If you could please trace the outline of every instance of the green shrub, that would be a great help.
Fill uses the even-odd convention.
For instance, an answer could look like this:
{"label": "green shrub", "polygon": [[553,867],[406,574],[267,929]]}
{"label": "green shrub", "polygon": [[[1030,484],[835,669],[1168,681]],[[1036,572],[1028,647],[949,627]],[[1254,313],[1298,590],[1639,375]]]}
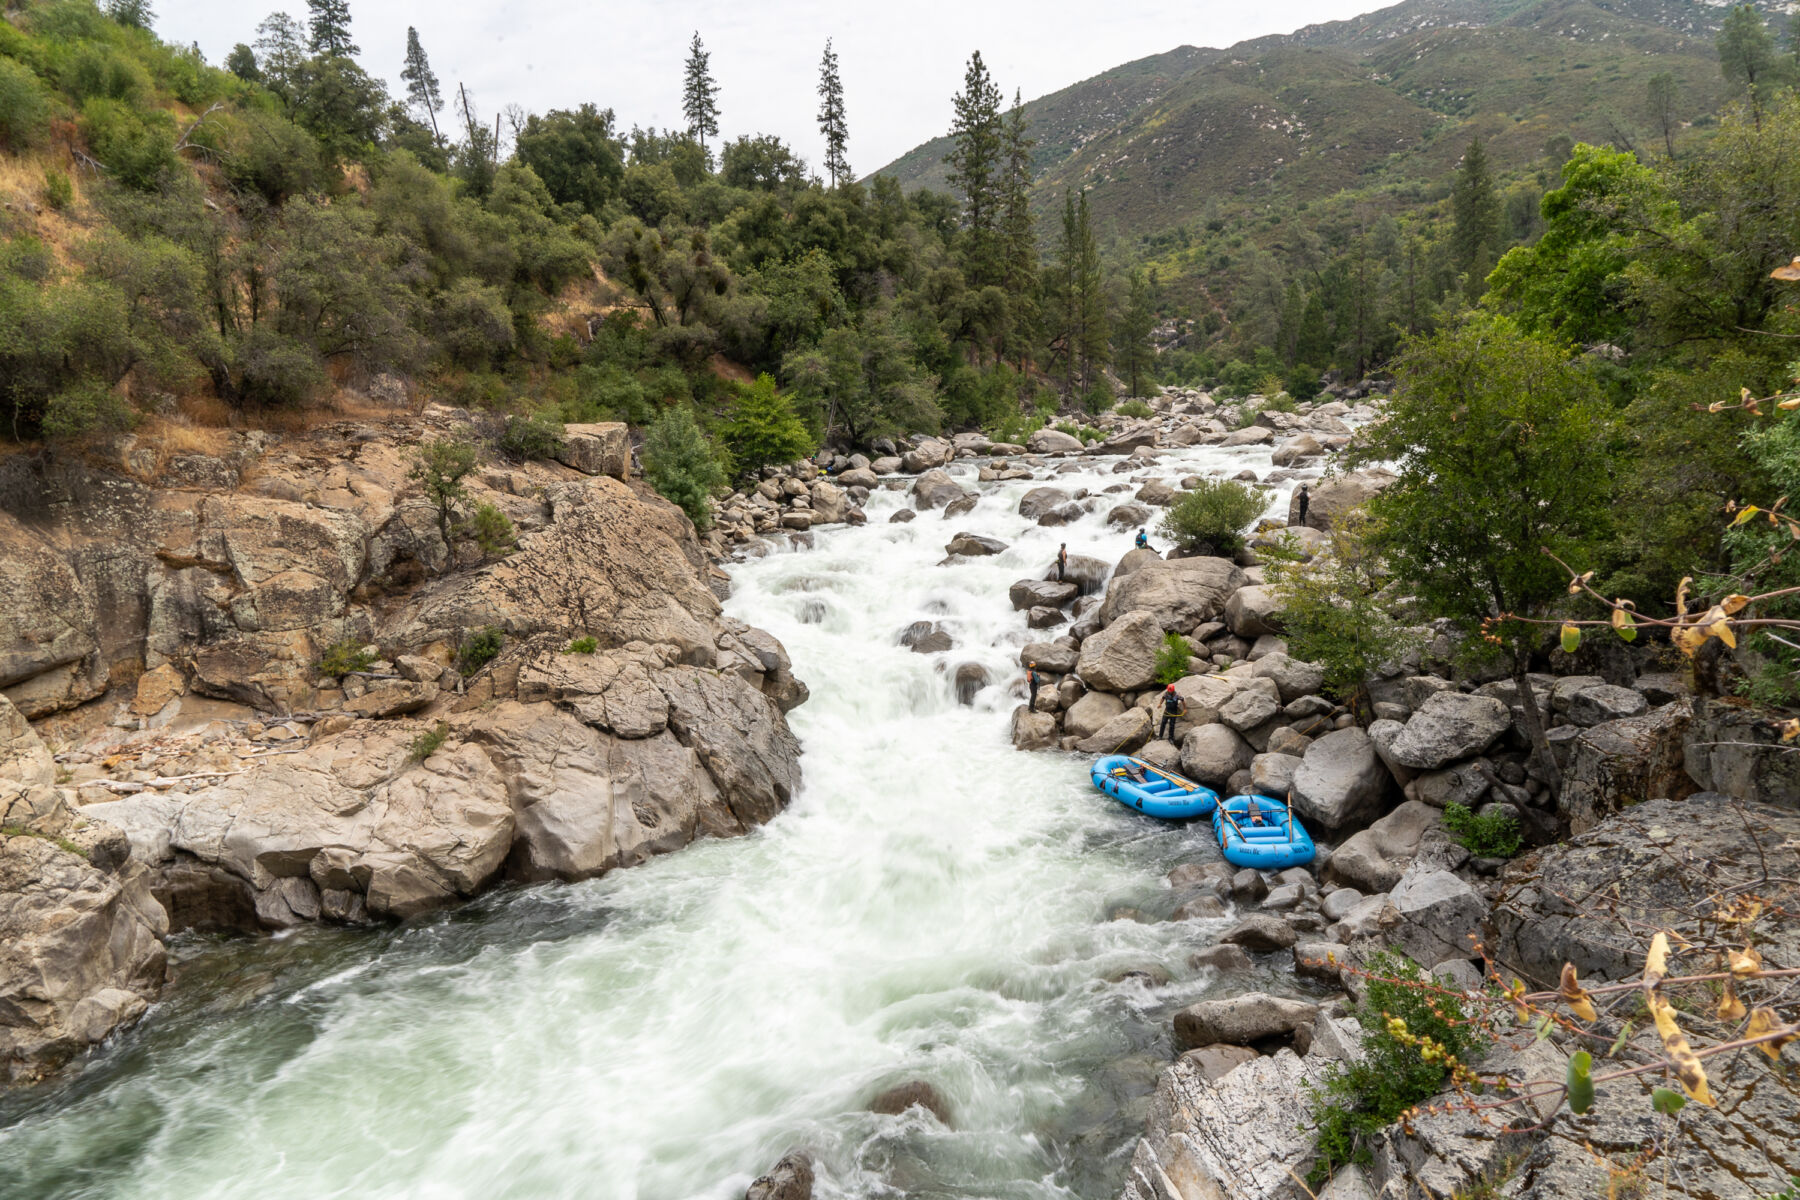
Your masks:
{"label": "green shrub", "polygon": [[145,191],[154,190],[177,165],[174,149],[175,134],[172,117],[162,110],[140,110],[123,101],[96,97],[83,106],[83,130],[95,157],[105,165],[113,179],[131,189]]}
{"label": "green shrub", "polygon": [[1123,416],[1138,419],[1147,419],[1154,416],[1154,410],[1142,400],[1134,398],[1118,405],[1114,411]]}
{"label": "green shrub", "polygon": [[377,659],[378,655],[365,649],[354,639],[345,639],[331,646],[318,663],[318,674],[341,679],[344,675],[367,671]]}
{"label": "green shrub", "polygon": [[1511,817],[1501,813],[1478,815],[1462,804],[1451,802],[1446,807],[1442,823],[1456,842],[1476,857],[1513,858],[1523,849],[1523,841],[1517,822]]}
{"label": "green shrub", "polygon": [[548,413],[536,413],[524,416],[508,417],[500,441],[501,449],[510,456],[522,460],[547,460],[555,458],[564,446],[564,424]]}
{"label": "green shrub", "polygon": [[1319,371],[1305,364],[1298,364],[1287,372],[1282,381],[1282,390],[1298,401],[1310,400],[1319,395],[1323,386],[1321,375]]}
{"label": "green shrub", "polygon": [[409,758],[413,763],[421,762],[428,758],[440,748],[450,733],[450,725],[444,721],[439,721],[432,729],[420,734],[412,743]]}
{"label": "green shrub", "polygon": [[458,504],[466,500],[467,494],[462,481],[477,465],[477,449],[468,441],[453,439],[424,442],[415,449],[408,477],[421,483],[428,499],[438,511],[440,531],[447,544],[451,539],[450,521]]}
{"label": "green shrub", "polygon": [[54,211],[63,211],[73,203],[74,196],[72,182],[67,173],[55,168],[47,168],[44,177],[44,184],[42,194],[45,204]]}
{"label": "green shrub", "polygon": [[468,532],[472,535],[483,557],[493,557],[509,553],[516,548],[516,529],[509,517],[497,506],[490,502],[483,502],[476,507]]}
{"label": "green shrub", "polygon": [[681,508],[701,531],[711,525],[710,495],[727,482],[728,473],[717,451],[698,427],[687,406],[678,405],[666,411],[647,432],[643,449],[644,477],[658,493]]}
{"label": "green shrub", "polygon": [[764,466],[793,462],[812,453],[815,447],[814,440],[796,413],[789,397],[777,391],[775,380],[766,373],[758,376],[754,384],[739,388],[727,412],[722,430],[723,438],[740,476],[752,476]]}
{"label": "green shrub", "polygon": [[0,57],[0,144],[14,151],[24,150],[42,142],[48,130],[50,107],[37,75],[29,67],[10,58]]}
{"label": "green shrub", "polygon": [[590,655],[596,652],[598,644],[596,638],[592,636],[585,636],[571,641],[568,647],[568,652],[577,654]]}
{"label": "green shrub", "polygon": [[1171,632],[1166,634],[1156,656],[1154,681],[1161,686],[1174,683],[1190,672],[1191,649],[1185,636]]}
{"label": "green shrub", "polygon": [[490,625],[468,636],[459,647],[457,663],[458,669],[465,678],[473,675],[497,656],[504,644],[504,632],[497,627]]}
{"label": "green shrub", "polygon": [[1346,1163],[1368,1161],[1366,1140],[1413,1106],[1435,1095],[1450,1072],[1436,1048],[1428,1059],[1422,1051],[1422,1038],[1461,1061],[1483,1049],[1479,1029],[1467,1019],[1463,1001],[1450,990],[1435,986],[1414,961],[1385,950],[1371,956],[1367,963],[1366,997],[1355,1013],[1363,1029],[1361,1060],[1333,1065],[1322,1084],[1306,1088],[1316,1132],[1316,1157],[1309,1179],[1319,1184]]}
{"label": "green shrub", "polygon": [[1105,440],[1105,431],[1093,426],[1085,425],[1065,419],[1054,426],[1056,430],[1077,438],[1085,443],[1091,443]]}
{"label": "green shrub", "polygon": [[983,431],[988,438],[995,442],[1010,444],[1024,444],[1032,434],[1045,427],[1045,417],[1035,413],[1016,413],[1002,417],[988,424]]}
{"label": "green shrub", "polygon": [[86,379],[61,390],[47,398],[40,429],[47,438],[65,438],[96,430],[119,431],[129,428],[133,419],[132,411],[124,399],[99,379]]}
{"label": "green shrub", "polygon": [[79,102],[101,99],[138,103],[151,91],[149,75],[136,61],[101,43],[83,42],[76,47],[57,74],[64,88]]}
{"label": "green shrub", "polygon": [[1266,501],[1259,491],[1232,480],[1204,479],[1197,487],[1184,493],[1167,511],[1161,523],[1160,531],[1190,553],[1233,554],[1244,545],[1243,531],[1264,512]]}

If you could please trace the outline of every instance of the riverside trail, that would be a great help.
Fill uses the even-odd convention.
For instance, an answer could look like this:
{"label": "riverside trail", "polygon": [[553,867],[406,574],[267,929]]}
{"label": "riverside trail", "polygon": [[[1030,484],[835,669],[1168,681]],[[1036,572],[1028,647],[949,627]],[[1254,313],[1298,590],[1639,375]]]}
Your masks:
{"label": "riverside trail", "polygon": [[[0,1193],[25,1197],[618,1197],[732,1197],[790,1148],[815,1155],[819,1196],[1107,1197],[1117,1193],[1156,1075],[1169,1059],[1168,1014],[1195,999],[1248,989],[1294,990],[1289,973],[1272,968],[1225,983],[1187,963],[1228,921],[1166,922],[1169,868],[1218,856],[1206,827],[1155,824],[1095,795],[1078,756],[1016,753],[1007,739],[1026,621],[1006,601],[1009,584],[1046,571],[1058,546],[1114,562],[1132,538],[1104,525],[1111,495],[1076,524],[1041,529],[1016,513],[1020,496],[1043,480],[984,485],[974,512],[889,524],[905,493],[876,492],[864,527],[822,530],[813,549],[737,564],[729,612],[779,636],[813,695],[791,718],[804,749],[804,787],[789,812],[746,838],[710,842],[584,883],[502,890],[453,911],[381,931],[307,929],[264,941],[185,941],[180,975],[148,1018],[62,1082],[0,1099]],[[1155,461],[1158,478],[1269,469],[1267,448],[1179,450]],[[948,1129],[916,1109],[896,1118],[864,1111],[875,1092],[917,1079],[934,1085],[952,1110]],[[1005,553],[938,565],[958,529],[1008,541]],[[956,642],[947,653],[915,655],[897,637],[915,621],[936,621]],[[1098,458],[1050,482],[1095,492],[1124,479]],[[961,705],[952,678],[965,662],[984,668],[990,683]]]}

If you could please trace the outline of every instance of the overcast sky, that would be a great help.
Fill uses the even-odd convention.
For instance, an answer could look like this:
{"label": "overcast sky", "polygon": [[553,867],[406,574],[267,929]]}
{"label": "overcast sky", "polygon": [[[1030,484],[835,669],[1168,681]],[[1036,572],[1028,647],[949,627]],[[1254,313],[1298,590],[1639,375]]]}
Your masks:
{"label": "overcast sky", "polygon": [[[946,129],[968,55],[979,48],[1008,99],[1018,87],[1028,101],[1122,63],[1185,45],[1218,46],[1384,7],[1384,0],[1264,0],[1260,3],[1144,0],[910,0],[881,4],[809,0],[614,0],[605,4],[544,0],[441,0],[432,4],[349,0],[360,63],[398,94],[406,27],[414,24],[446,95],[466,83],[478,113],[488,118],[509,102],[537,111],[589,102],[615,110],[621,127],[681,125],[680,81],[689,41],[697,29],[711,54],[726,139],[745,133],[776,133],[817,168],[822,150],[816,126],[818,66],[825,40],[834,38],[846,90],[852,167],[865,174]],[[209,61],[220,64],[234,43],[254,41],[254,26],[278,6],[305,20],[305,0],[263,6],[256,0],[155,0],[157,32],[167,41],[197,42]]]}

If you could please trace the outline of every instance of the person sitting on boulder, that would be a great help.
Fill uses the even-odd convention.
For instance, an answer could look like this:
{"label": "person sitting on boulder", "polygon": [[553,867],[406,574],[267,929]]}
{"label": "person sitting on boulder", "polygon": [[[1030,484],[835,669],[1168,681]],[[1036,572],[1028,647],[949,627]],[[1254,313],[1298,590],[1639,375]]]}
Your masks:
{"label": "person sitting on boulder", "polygon": [[1171,683],[1166,688],[1162,698],[1162,715],[1158,737],[1173,742],[1175,738],[1176,717],[1185,713],[1185,705],[1176,690],[1176,686]]}
{"label": "person sitting on boulder", "polygon": [[1065,581],[1068,556],[1066,543],[1061,543],[1056,561],[1057,571],[1057,580],[1061,582]]}
{"label": "person sitting on boulder", "polygon": [[1144,529],[1140,527],[1136,535],[1135,542],[1136,549],[1150,549],[1146,533]]}

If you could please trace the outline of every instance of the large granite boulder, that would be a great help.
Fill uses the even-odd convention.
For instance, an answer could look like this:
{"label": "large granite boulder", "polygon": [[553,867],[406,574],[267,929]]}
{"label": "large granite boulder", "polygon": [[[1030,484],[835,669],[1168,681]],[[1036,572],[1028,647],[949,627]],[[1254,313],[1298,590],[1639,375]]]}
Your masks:
{"label": "large granite boulder", "polygon": [[1382,813],[1393,790],[1393,781],[1377,754],[1373,743],[1364,730],[1353,726],[1326,734],[1309,745],[1293,778],[1293,800],[1296,813],[1312,828],[1333,832],[1366,824]]}
{"label": "large granite boulder", "polygon": [[1563,755],[1563,788],[1558,798],[1558,810],[1572,833],[1587,832],[1608,816],[1647,797],[1680,799],[1697,790],[1686,769],[1685,743],[1691,719],[1689,704],[1679,700],[1640,715],[1604,722],[1582,731]]}
{"label": "large granite boulder", "polygon": [[948,472],[939,468],[927,470],[916,479],[911,490],[915,507],[920,511],[928,511],[946,507],[974,495],[955,482]]}
{"label": "large granite boulder", "polygon": [[597,423],[564,425],[562,444],[556,456],[560,462],[590,476],[604,475],[623,481],[630,477],[631,451],[628,426],[617,422]]}
{"label": "large granite boulder", "polygon": [[1124,703],[1115,696],[1105,692],[1089,691],[1074,703],[1063,716],[1063,728],[1068,735],[1085,739],[1098,731],[1111,721],[1126,711]]}
{"label": "large granite boulder", "polygon": [[1248,767],[1255,757],[1254,748],[1240,734],[1221,724],[1206,724],[1191,730],[1182,741],[1180,764],[1182,775],[1216,790],[1226,787],[1235,773]]}
{"label": "large granite boulder", "polygon": [[7,513],[0,512],[0,687],[29,718],[40,717],[98,696],[106,687],[106,673],[100,650],[100,632],[94,607],[67,559]]}
{"label": "large granite boulder", "polygon": [[1263,635],[1280,632],[1279,601],[1271,589],[1260,585],[1250,585],[1239,588],[1232,593],[1224,607],[1222,615],[1230,631],[1240,637],[1253,640]]}
{"label": "large granite boulder", "polygon": [[1275,1038],[1290,1037],[1298,1029],[1312,1025],[1318,1014],[1318,1005],[1303,1001],[1274,996],[1261,992],[1248,992],[1228,998],[1198,1002],[1177,1012],[1173,1021],[1176,1049],[1185,1050],[1216,1044],[1247,1046]]}
{"label": "large granite boulder", "polygon": [[1436,770],[1458,761],[1483,754],[1507,732],[1513,722],[1507,703],[1495,697],[1444,691],[1431,695],[1406,723],[1405,728],[1388,748],[1388,755],[1397,763],[1414,770]]}
{"label": "large granite boulder", "polygon": [[56,770],[55,761],[37,733],[4,694],[0,694],[0,780],[9,780],[25,786],[51,785],[55,782]]}
{"label": "large granite boulder", "polygon": [[1035,454],[1050,454],[1077,451],[1083,449],[1083,444],[1078,438],[1054,429],[1046,428],[1035,431],[1027,440],[1026,447],[1029,452]]}
{"label": "large granite boulder", "polygon": [[1309,502],[1306,522],[1299,520],[1298,488],[1291,499],[1288,520],[1289,525],[1305,525],[1324,531],[1330,530],[1344,512],[1361,506],[1398,478],[1391,472],[1377,468],[1370,468],[1315,482],[1309,489]]}
{"label": "large granite boulder", "polygon": [[1103,755],[1135,752],[1149,741],[1154,730],[1154,722],[1149,712],[1142,707],[1132,707],[1113,718],[1092,734],[1077,743],[1074,749],[1084,754],[1098,754]]}
{"label": "large granite boulder", "polygon": [[1389,934],[1389,944],[1427,968],[1448,960],[1474,958],[1488,904],[1470,885],[1451,872],[1415,861],[1392,889],[1388,899],[1402,919],[1402,926]]}
{"label": "large granite boulder", "polygon": [[1114,575],[1100,613],[1101,624],[1109,626],[1129,613],[1151,613],[1163,630],[1186,634],[1202,623],[1219,618],[1229,597],[1245,584],[1243,572],[1229,560],[1210,556],[1174,560],[1144,559],[1135,569]]}
{"label": "large granite boulder", "polygon": [[1137,691],[1149,685],[1154,679],[1157,654],[1162,645],[1164,627],[1154,613],[1134,612],[1087,638],[1082,644],[1076,671],[1086,686],[1095,690],[1117,692]]}
{"label": "large granite boulder", "polygon": [[1331,853],[1323,872],[1328,881],[1360,889],[1368,893],[1384,893],[1398,883],[1430,831],[1441,829],[1442,812],[1419,801],[1408,800],[1367,828],[1352,835]]}
{"label": "large granite boulder", "polygon": [[1035,521],[1050,512],[1072,501],[1071,495],[1062,489],[1047,486],[1030,489],[1021,499],[1017,509],[1019,514],[1031,520]]}

